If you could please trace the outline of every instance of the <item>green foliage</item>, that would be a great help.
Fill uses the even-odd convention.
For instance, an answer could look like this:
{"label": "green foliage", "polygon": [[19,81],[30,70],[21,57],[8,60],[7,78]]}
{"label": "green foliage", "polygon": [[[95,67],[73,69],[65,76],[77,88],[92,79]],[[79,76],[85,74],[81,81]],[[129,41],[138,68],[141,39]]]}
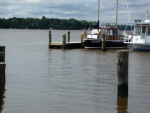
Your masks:
{"label": "green foliage", "polygon": [[[7,19],[3,18],[0,18],[0,28],[8,29],[12,28],[13,29],[51,29],[49,28],[56,29],[60,29],[65,30],[67,29],[72,30],[76,30],[85,29],[87,25],[88,26],[95,25],[96,23],[96,21],[89,21],[89,22],[85,20],[82,20],[80,21],[73,18],[67,19],[50,18],[46,18],[44,15],[41,19],[35,18],[19,18],[15,17]],[[118,28],[121,30],[130,30],[134,27],[129,26],[129,24],[126,28],[126,25],[118,25]]]}
{"label": "green foliage", "polygon": [[134,26],[133,28],[133,25],[118,25],[118,29],[121,30],[133,30]]}
{"label": "green foliage", "polygon": [[88,22],[85,20],[83,20],[79,21],[73,18],[69,19],[64,19],[50,18],[46,18],[44,15],[41,19],[35,18],[17,18],[15,17],[7,19],[1,18],[0,19],[0,28],[4,28],[7,29],[11,28],[16,29],[51,29],[49,28],[56,29],[68,29],[72,30],[85,29],[85,25],[91,25],[95,23],[96,22]]}

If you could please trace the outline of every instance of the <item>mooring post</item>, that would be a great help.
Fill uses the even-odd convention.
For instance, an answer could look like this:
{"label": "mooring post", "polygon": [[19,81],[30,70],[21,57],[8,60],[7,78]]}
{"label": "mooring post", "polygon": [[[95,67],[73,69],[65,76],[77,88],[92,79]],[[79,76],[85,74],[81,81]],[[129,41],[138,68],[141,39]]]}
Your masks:
{"label": "mooring post", "polygon": [[5,62],[0,62],[0,85],[1,83],[3,87],[5,83],[5,69],[6,65]]}
{"label": "mooring post", "polygon": [[118,57],[117,70],[118,84],[118,97],[128,97],[128,63],[129,51],[124,50],[120,50],[119,52],[118,50]]}
{"label": "mooring post", "polygon": [[66,47],[66,34],[63,35],[63,40],[62,45],[63,43],[63,49],[67,48]]}
{"label": "mooring post", "polygon": [[0,46],[0,52],[5,52],[5,46]]}
{"label": "mooring post", "polygon": [[80,36],[81,40],[82,45],[83,43],[83,39],[85,38],[85,34],[83,32]]}
{"label": "mooring post", "polygon": [[67,32],[68,36],[68,42],[70,42],[70,31]]}
{"label": "mooring post", "polygon": [[128,105],[128,98],[124,97],[118,97],[117,100],[117,113],[127,113]]}
{"label": "mooring post", "polygon": [[88,36],[86,34],[86,30],[84,33],[84,37]]}
{"label": "mooring post", "polygon": [[5,46],[0,46],[0,62],[5,62]]}
{"label": "mooring post", "polygon": [[101,47],[102,45],[102,50],[105,51],[106,49],[106,44],[105,35],[102,35],[102,41],[101,45],[102,43]]}
{"label": "mooring post", "polygon": [[52,38],[51,40],[52,34],[51,36],[51,31],[49,31],[49,49],[51,44]]}
{"label": "mooring post", "polygon": [[5,94],[4,96],[5,92],[5,86],[4,86],[0,93],[0,113],[3,111],[4,102]]}
{"label": "mooring post", "polygon": [[5,68],[6,64],[4,62],[0,62],[0,111],[1,113],[1,108],[3,101],[3,93],[5,89]]}
{"label": "mooring post", "polygon": [[[5,83],[5,66],[6,68],[5,59],[5,46],[0,46],[0,109],[1,109],[2,100],[3,94],[2,92],[4,91]],[[0,112],[1,112],[2,111],[0,111]]]}

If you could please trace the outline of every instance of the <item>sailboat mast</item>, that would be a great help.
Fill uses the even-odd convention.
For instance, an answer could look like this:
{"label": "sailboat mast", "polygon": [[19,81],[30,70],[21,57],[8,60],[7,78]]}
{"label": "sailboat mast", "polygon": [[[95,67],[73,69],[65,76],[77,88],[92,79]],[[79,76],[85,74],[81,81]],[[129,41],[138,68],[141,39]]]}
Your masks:
{"label": "sailboat mast", "polygon": [[98,19],[99,21],[100,11],[100,0],[98,0]]}
{"label": "sailboat mast", "polygon": [[98,20],[97,25],[98,23],[98,27],[99,29],[99,24],[100,12],[100,0],[98,0]]}
{"label": "sailboat mast", "polygon": [[116,28],[118,25],[118,0],[116,0]]}

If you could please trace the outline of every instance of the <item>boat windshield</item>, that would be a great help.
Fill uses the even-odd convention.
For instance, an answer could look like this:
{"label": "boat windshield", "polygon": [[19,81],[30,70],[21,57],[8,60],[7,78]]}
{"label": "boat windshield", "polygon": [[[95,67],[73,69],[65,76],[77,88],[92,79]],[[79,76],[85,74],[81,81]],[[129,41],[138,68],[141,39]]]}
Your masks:
{"label": "boat windshield", "polygon": [[112,31],[114,32],[114,35],[117,35],[117,30]]}
{"label": "boat windshield", "polygon": [[146,33],[146,26],[142,26],[142,33]]}
{"label": "boat windshield", "polygon": [[141,31],[141,26],[135,26],[135,34],[136,34],[140,35]]}

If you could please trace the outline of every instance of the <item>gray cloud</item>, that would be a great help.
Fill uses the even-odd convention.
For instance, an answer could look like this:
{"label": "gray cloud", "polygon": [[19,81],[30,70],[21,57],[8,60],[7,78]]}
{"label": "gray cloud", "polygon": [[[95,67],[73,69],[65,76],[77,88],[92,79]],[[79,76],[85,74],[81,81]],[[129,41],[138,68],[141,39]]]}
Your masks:
{"label": "gray cloud", "polygon": [[[56,18],[65,19],[74,18],[80,20],[96,21],[97,19],[97,1],[99,0],[92,0],[94,1],[88,0],[58,0],[32,0],[0,0],[0,18],[22,17],[25,18],[29,17],[36,18],[42,18],[40,17],[45,16],[48,18]],[[130,17],[131,17],[131,21],[132,23],[134,19],[145,19],[146,10],[150,10],[150,2],[147,0],[142,1],[138,0],[128,0]],[[100,18],[101,22],[109,22],[113,23],[115,22],[116,8],[116,0],[101,0],[101,4],[100,7],[101,11],[100,14]],[[127,21],[128,19],[126,7],[126,0],[119,0],[119,23],[130,23]]]}

